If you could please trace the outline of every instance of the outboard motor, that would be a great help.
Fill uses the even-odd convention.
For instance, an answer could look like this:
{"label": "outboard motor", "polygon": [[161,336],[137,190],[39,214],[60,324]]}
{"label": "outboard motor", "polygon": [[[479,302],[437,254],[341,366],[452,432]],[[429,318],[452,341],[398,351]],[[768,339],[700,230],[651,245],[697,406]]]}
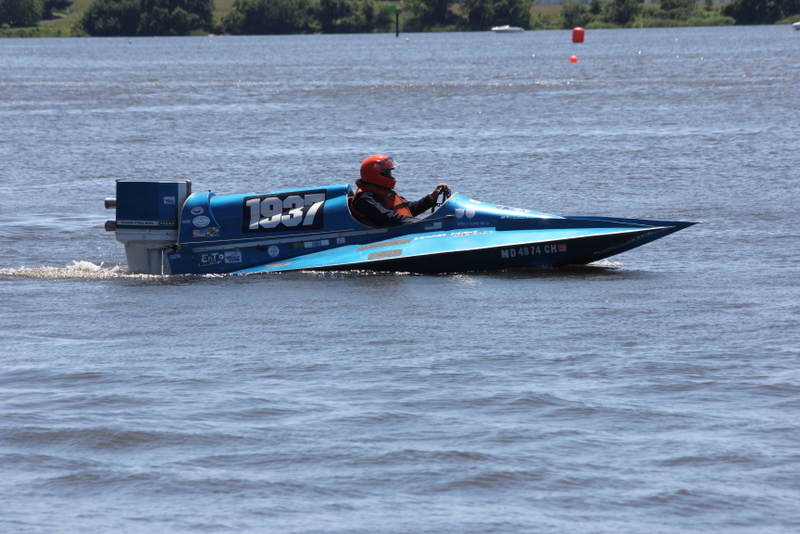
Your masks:
{"label": "outboard motor", "polygon": [[107,209],[116,209],[116,220],[106,221],[105,230],[116,232],[116,239],[124,244],[128,264],[130,272],[159,275],[169,273],[168,262],[164,261],[164,253],[177,243],[181,211],[185,201],[191,193],[191,180],[123,180],[116,181],[116,198],[105,198],[105,204]]}

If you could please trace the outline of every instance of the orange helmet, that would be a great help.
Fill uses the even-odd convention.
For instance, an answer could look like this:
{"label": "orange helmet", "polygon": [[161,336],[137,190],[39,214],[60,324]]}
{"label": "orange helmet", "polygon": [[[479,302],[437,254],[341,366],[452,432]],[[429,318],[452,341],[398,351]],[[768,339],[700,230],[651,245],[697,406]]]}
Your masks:
{"label": "orange helmet", "polygon": [[397,167],[393,159],[385,155],[374,155],[367,158],[362,162],[360,170],[360,176],[362,181],[392,189],[396,186],[396,181],[392,175],[392,170]]}

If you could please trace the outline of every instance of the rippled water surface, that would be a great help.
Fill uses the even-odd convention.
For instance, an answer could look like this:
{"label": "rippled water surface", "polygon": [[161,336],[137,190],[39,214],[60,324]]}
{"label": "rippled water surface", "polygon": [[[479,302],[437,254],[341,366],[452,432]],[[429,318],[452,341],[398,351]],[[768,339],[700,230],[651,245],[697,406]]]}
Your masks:
{"label": "rippled water surface", "polygon": [[[256,37],[0,40],[0,341],[0,531],[18,533],[87,532],[514,532],[800,532],[800,340],[798,136],[800,32],[774,27],[589,31],[584,45],[572,45],[569,32]],[[400,191],[417,198],[442,181],[477,199],[560,214],[695,220],[703,223],[600,264],[566,270],[429,276],[300,273],[259,276],[157,277],[125,274],[123,247],[103,230],[103,201],[119,178],[191,179],[195,190],[235,193],[352,182],[362,158],[383,151],[399,160]]]}

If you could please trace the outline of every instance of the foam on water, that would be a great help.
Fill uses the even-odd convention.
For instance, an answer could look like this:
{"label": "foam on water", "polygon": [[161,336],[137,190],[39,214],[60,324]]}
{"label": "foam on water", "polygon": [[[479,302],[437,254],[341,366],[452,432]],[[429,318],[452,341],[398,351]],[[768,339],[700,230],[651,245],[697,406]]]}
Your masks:
{"label": "foam on water", "polygon": [[137,275],[126,273],[123,266],[119,264],[113,264],[111,265],[103,263],[97,264],[87,261],[73,261],[72,265],[68,265],[63,267],[38,267],[32,268],[28,267],[10,268],[0,269],[0,276],[7,276],[31,278],[54,279],[96,279],[117,278],[123,276],[137,277],[146,275]]}

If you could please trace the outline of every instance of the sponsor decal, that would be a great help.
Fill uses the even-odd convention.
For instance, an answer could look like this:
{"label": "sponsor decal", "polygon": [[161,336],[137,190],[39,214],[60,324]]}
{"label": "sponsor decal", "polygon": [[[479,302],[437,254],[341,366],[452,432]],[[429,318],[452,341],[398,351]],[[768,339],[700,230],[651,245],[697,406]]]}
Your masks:
{"label": "sponsor decal", "polygon": [[323,246],[327,246],[331,243],[330,242],[329,240],[319,240],[315,241],[309,241],[303,242],[303,247],[306,248],[313,248]]}
{"label": "sponsor decal", "polygon": [[201,255],[199,264],[198,265],[199,267],[217,265],[223,263],[229,264],[232,263],[242,263],[242,255],[240,250],[228,250],[230,251],[206,253]]}
{"label": "sponsor decal", "polygon": [[456,218],[461,219],[465,216],[470,219],[474,217],[476,213],[475,209],[471,208],[455,208],[455,214]]}
{"label": "sponsor decal", "polygon": [[193,225],[197,227],[205,227],[209,225],[210,223],[210,218],[206,216],[197,216],[199,217],[195,217],[192,221]]}
{"label": "sponsor decal", "polygon": [[511,211],[519,213],[529,213],[533,210],[504,206],[502,206],[498,205],[497,208],[504,210]]}
{"label": "sponsor decal", "polygon": [[323,209],[326,198],[325,190],[317,190],[292,193],[244,197],[243,205],[243,233],[260,233],[282,231],[289,229],[307,230],[312,229],[322,229],[324,225],[323,216]]}
{"label": "sponsor decal", "polygon": [[201,229],[193,229],[193,238],[220,237],[220,227],[208,227]]}
{"label": "sponsor decal", "polygon": [[191,214],[196,216],[200,215],[204,213],[204,208],[199,206],[198,206],[191,209]]}
{"label": "sponsor decal", "polygon": [[224,256],[224,263],[242,263],[242,258],[241,251],[237,250],[231,251],[225,251]]}
{"label": "sponsor decal", "polygon": [[116,222],[118,226],[158,226],[160,221],[147,221],[125,220],[120,220]]}
{"label": "sponsor decal", "polygon": [[270,257],[274,257],[273,258],[278,256],[280,252],[279,247],[275,245],[271,245],[268,249],[268,253]]}
{"label": "sponsor decal", "polygon": [[220,264],[224,261],[225,255],[221,252],[214,252],[212,253],[208,253],[202,254],[198,266],[202,267]]}
{"label": "sponsor decal", "polygon": [[[413,240],[422,240],[436,238],[445,237],[449,234],[444,233],[440,233],[440,234],[421,236],[413,238]],[[366,247],[362,247],[358,249],[361,250],[361,248],[365,248]],[[406,240],[411,242],[411,239]]]}
{"label": "sponsor decal", "polygon": [[176,221],[156,221],[152,220],[146,221],[122,220],[118,220],[117,223],[118,226],[149,226],[153,227],[157,226],[162,227],[166,226],[173,227],[177,225]]}
{"label": "sponsor decal", "polygon": [[176,202],[176,197],[172,196],[167,196],[163,197],[163,203],[166,205],[174,205]]}
{"label": "sponsor decal", "polygon": [[456,237],[471,236],[483,234],[491,233],[491,231],[480,231],[474,230],[476,231],[468,231],[458,232],[451,234],[452,237]]}

